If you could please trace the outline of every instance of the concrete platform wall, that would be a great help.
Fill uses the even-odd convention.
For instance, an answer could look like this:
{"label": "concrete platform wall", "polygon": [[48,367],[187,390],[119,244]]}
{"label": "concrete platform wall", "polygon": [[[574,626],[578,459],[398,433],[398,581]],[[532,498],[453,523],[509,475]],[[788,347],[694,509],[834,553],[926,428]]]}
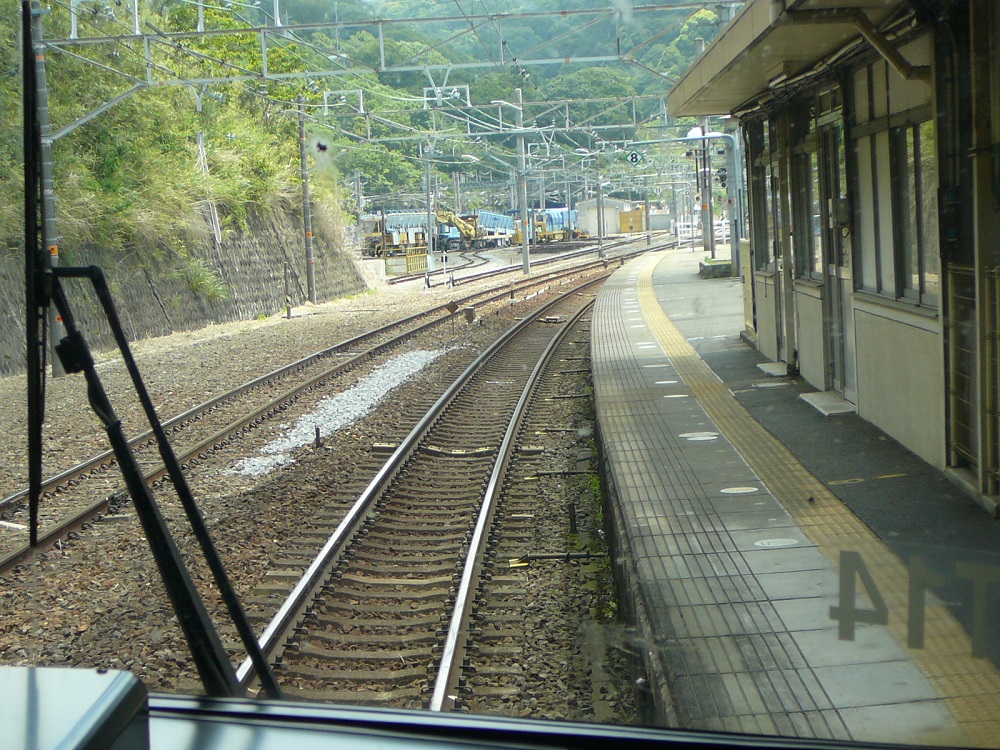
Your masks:
{"label": "concrete platform wall", "polygon": [[824,329],[822,287],[808,282],[799,282],[796,286],[796,309],[798,328],[798,365],[800,373],[805,380],[819,390],[826,390],[826,348],[825,343],[826,333]]}
{"label": "concrete platform wall", "polygon": [[944,468],[946,464],[946,448],[943,437],[946,433],[945,416],[945,380],[939,320],[864,302],[856,298],[855,320],[858,355],[858,414],[896,439],[935,467]]}
{"label": "concrete platform wall", "polygon": [[765,356],[775,361],[779,360],[777,338],[778,331],[777,322],[777,313],[778,305],[777,292],[773,275],[758,273],[754,275],[755,284],[756,322],[757,341],[760,352]]}

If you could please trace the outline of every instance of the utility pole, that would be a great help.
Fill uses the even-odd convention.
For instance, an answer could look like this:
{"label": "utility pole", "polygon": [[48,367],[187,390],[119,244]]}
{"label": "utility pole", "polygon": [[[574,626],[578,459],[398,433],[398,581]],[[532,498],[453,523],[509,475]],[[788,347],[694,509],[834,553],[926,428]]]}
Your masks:
{"label": "utility pole", "polygon": [[307,154],[304,104],[304,97],[300,94],[297,98],[298,106],[300,154],[303,208],[303,218],[305,245],[308,299],[310,303],[316,304],[315,269],[315,263],[313,251],[313,239],[311,215],[311,207],[308,178],[308,158]]}
{"label": "utility pole", "polygon": [[363,212],[364,202],[364,198],[362,190],[361,174],[360,170],[355,170],[354,174],[355,190],[358,216],[360,217]]}
{"label": "utility pole", "polygon": [[518,172],[518,184],[521,225],[523,273],[527,275],[530,271],[528,232],[529,228],[528,223],[526,172],[525,147],[523,131],[523,109],[522,90],[518,87],[515,92],[516,121],[519,132],[517,140]]}
{"label": "utility pole", "polygon": [[431,145],[428,143],[422,145],[422,154],[424,162],[424,168],[426,223],[426,235],[428,270],[435,270],[435,261],[433,251],[433,247],[434,221],[432,215],[431,190],[430,161]]}
{"label": "utility pole", "polygon": [[598,249],[599,258],[605,258],[603,239],[605,233],[604,218],[603,185],[602,187],[603,176],[598,165],[596,194],[597,208]]}
{"label": "utility pole", "polygon": [[[37,95],[37,112],[41,142],[40,166],[42,195],[42,233],[43,247],[48,254],[47,266],[52,269],[59,266],[59,239],[56,226],[53,172],[52,146],[46,77],[42,21],[43,11],[39,2],[35,1],[31,5],[31,13]],[[56,354],[55,347],[64,337],[63,321],[55,305],[50,305],[48,315],[51,373],[54,379],[66,375],[60,359]]]}
{"label": "utility pole", "polygon": [[566,218],[568,234],[568,239],[573,239],[574,235],[574,230],[572,214],[572,196],[571,192],[572,188],[568,173],[565,173],[565,161],[563,161],[563,166],[566,183],[565,184],[566,202],[565,200],[567,214]]}

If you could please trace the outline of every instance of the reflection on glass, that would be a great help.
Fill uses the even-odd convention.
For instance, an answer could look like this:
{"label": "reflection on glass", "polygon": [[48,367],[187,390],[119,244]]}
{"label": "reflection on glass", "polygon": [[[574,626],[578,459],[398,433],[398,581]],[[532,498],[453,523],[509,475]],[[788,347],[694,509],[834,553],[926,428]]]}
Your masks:
{"label": "reflection on glass", "polygon": [[926,304],[935,304],[940,293],[940,267],[934,122],[929,120],[917,126],[910,126],[896,131],[894,137],[896,145],[895,170],[896,203],[898,214],[896,218],[896,235],[902,283],[902,295]]}
{"label": "reflection on glass", "polygon": [[811,271],[822,272],[825,253],[824,242],[820,168],[816,152],[810,152],[809,157],[810,183],[810,208],[809,217],[810,229],[809,233],[812,252]]}
{"label": "reflection on glass", "polygon": [[921,199],[922,245],[921,250],[922,292],[937,300],[940,295],[940,247],[938,217],[938,187],[935,133],[934,120],[927,120],[919,126],[919,171],[921,183]]}

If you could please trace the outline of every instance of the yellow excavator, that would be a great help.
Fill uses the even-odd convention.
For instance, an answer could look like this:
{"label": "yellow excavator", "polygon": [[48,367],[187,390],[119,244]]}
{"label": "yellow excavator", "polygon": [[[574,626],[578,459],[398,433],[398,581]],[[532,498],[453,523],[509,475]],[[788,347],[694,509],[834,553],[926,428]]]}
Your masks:
{"label": "yellow excavator", "polygon": [[455,227],[458,231],[460,235],[459,244],[463,250],[473,246],[476,240],[480,239],[481,235],[480,231],[474,219],[464,219],[453,212],[449,210],[441,210],[436,213],[436,218],[439,223],[446,224]]}

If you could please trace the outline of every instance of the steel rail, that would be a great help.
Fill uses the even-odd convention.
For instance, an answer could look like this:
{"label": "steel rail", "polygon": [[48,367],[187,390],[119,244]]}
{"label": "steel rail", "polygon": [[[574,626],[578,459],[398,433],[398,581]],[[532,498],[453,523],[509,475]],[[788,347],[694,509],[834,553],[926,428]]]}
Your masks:
{"label": "steel rail", "polygon": [[[501,290],[472,293],[456,300],[438,305],[421,312],[393,321],[288,364],[228,391],[220,394],[190,409],[163,422],[164,429],[173,429],[222,404],[298,370],[303,369],[318,361],[359,345],[367,340],[389,332],[393,329],[412,323],[423,317],[442,314],[431,323],[440,323],[450,318],[449,305],[482,305],[498,301],[509,294],[509,286]],[[54,487],[69,483],[73,480],[114,463],[113,451],[107,450],[42,482],[42,492],[51,492]],[[554,272],[548,276],[531,279],[518,288],[520,290],[588,269],[589,265]],[[28,489],[23,489],[0,500],[0,510],[27,497]],[[131,448],[145,444],[153,439],[153,431],[147,430],[128,441]]]}
{"label": "steel rail", "polygon": [[[233,421],[209,437],[200,441],[177,457],[181,465],[186,465],[223,445],[228,438],[254,423],[265,419],[280,410],[282,405],[291,401],[324,381],[344,372],[402,342],[452,318],[446,303],[424,312],[415,314],[352,338],[326,350],[308,356],[218,396],[164,423],[164,428],[170,428],[191,420],[203,413],[262,384],[276,379],[365,340],[425,316],[442,312],[446,314],[410,328],[391,339],[368,349],[315,375],[276,398]],[[109,507],[115,499],[121,497],[123,490],[119,490],[69,513],[59,522],[39,533],[35,548],[26,543],[0,558],[0,572],[29,558],[36,549],[47,547],[69,531],[78,527]],[[107,451],[44,482],[43,489],[69,484],[88,474],[114,464],[113,452]],[[502,300],[509,294],[509,288],[486,294],[480,293],[465,296],[463,303],[479,298],[478,306]],[[576,274],[585,269],[578,267],[534,279],[520,286],[522,290],[541,283]],[[143,473],[146,482],[153,483],[165,476],[167,470],[161,463]],[[150,443],[153,439],[151,430],[129,441],[131,447]],[[26,496],[25,490],[4,500],[0,507]]]}
{"label": "steel rail", "polygon": [[[607,267],[608,263],[613,260],[625,261],[643,253],[676,246],[676,239],[651,246],[644,246],[643,248],[621,253],[613,258],[608,257],[595,260],[581,266],[583,268]],[[595,253],[598,249],[589,247],[569,251],[549,258],[532,260],[533,267],[543,266],[567,260],[571,260]],[[520,270],[521,264],[493,270],[486,271],[456,279],[455,285],[488,278],[510,269]],[[605,244],[605,251],[629,245],[640,240],[636,239],[627,239]]]}
{"label": "steel rail", "polygon": [[[360,528],[373,506],[449,405],[478,371],[515,336],[534,323],[537,318],[572,294],[594,284],[596,280],[590,280],[569,290],[512,326],[476,358],[448,387],[410,431],[380,468],[324,544],[266,627],[259,639],[260,649],[271,660],[284,643],[290,630],[302,615],[339,556]],[[246,658],[237,670],[237,682],[248,688],[256,676],[251,660]]]}
{"label": "steel rail", "polygon": [[[492,277],[513,271],[520,271],[522,266],[518,263],[475,273],[457,278],[453,281],[455,286]],[[533,267],[538,267],[582,257],[597,252],[596,248],[586,247],[565,252],[552,257],[532,260]],[[644,252],[667,248],[676,245],[676,239],[666,242],[629,252],[623,253],[613,259],[628,259]],[[423,273],[397,277],[388,283],[398,283],[423,278]],[[606,258],[593,261],[578,267],[579,269],[592,268],[607,264],[612,258]],[[605,245],[605,250],[626,246],[639,239],[626,239]],[[441,268],[430,273],[434,275],[444,272]]]}
{"label": "steel rail", "polygon": [[[480,250],[471,250],[467,251],[453,251],[466,261],[459,264],[453,264],[446,269],[442,267],[420,273],[413,273],[392,277],[385,280],[388,285],[394,285],[422,278],[429,279],[436,276],[443,276],[446,272],[451,273],[461,270],[468,270],[472,268],[476,268],[489,262],[488,260],[479,255]],[[469,256],[473,256],[471,260]]]}
{"label": "steel rail", "polygon": [[583,315],[593,308],[592,300],[570,318],[550,342],[539,358],[523,389],[500,447],[498,460],[495,464],[486,488],[474,531],[469,543],[469,549],[450,620],[429,708],[433,711],[443,711],[454,706],[454,701],[449,691],[456,687],[465,650],[471,607],[479,581],[483,556],[498,499],[513,454],[514,444],[520,432],[522,423],[545,368],[550,362],[553,355]]}

